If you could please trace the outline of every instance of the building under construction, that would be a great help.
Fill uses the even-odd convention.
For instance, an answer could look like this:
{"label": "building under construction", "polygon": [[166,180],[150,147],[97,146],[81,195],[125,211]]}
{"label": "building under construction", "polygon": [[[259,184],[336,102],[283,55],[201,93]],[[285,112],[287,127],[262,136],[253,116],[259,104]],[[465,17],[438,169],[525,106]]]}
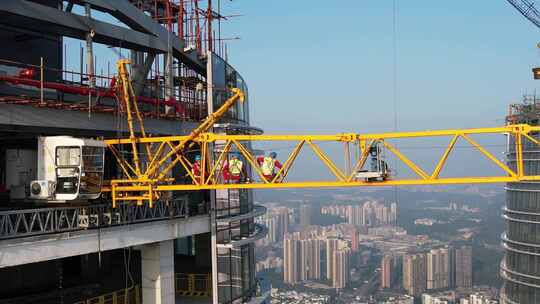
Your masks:
{"label": "building under construction", "polygon": [[[500,183],[508,183],[508,198],[505,216],[509,227],[502,240],[507,254],[500,267],[505,283],[501,293],[504,303],[539,303],[538,243],[538,151],[538,101],[513,107],[506,127],[369,134],[297,135],[262,135],[262,130],[250,125],[248,88],[242,76],[227,61],[226,37],[221,37],[221,22],[235,16],[223,14],[221,1],[197,0],[1,0],[0,13],[0,107],[0,303],[268,303],[268,294],[255,276],[254,242],[266,235],[266,228],[253,220],[266,212],[264,207],[254,205],[252,189],[346,187]],[[462,176],[447,175],[445,168],[458,140],[463,141],[501,170],[498,174],[480,177],[469,171]],[[398,147],[396,141],[429,139],[447,137],[450,141],[431,171],[424,164],[410,160]],[[301,167],[299,176],[312,178],[307,181],[288,178],[299,155],[307,150],[326,169],[329,177],[308,176]],[[473,139],[473,135],[505,135],[509,138],[508,165]],[[252,147],[252,142],[293,143],[284,163],[276,165],[275,155],[263,156]],[[341,162],[336,162],[319,144],[328,143],[344,148]],[[410,175],[397,176],[386,155],[410,170]]]}
{"label": "building under construction", "polygon": [[[501,237],[505,255],[500,265],[500,274],[504,282],[501,291],[501,303],[508,304],[519,303],[526,304],[538,303],[540,299],[540,278],[537,273],[540,266],[539,253],[538,249],[540,245],[540,189],[537,182],[516,182],[507,184],[506,191],[506,203],[503,216],[506,222],[506,229]],[[540,101],[535,95],[525,95],[522,103],[511,105],[506,119],[508,124],[523,123],[538,125],[540,117]],[[540,152],[536,146],[525,143],[523,147],[524,170],[529,174],[535,174],[539,173]],[[507,155],[508,164],[515,167],[517,157],[511,141]]]}
{"label": "building under construction", "polygon": [[[209,190],[190,192],[177,191],[148,205],[120,201],[114,208],[99,192],[102,181],[120,177],[123,173],[110,151],[103,152],[101,140],[128,136],[128,120],[115,91],[117,58],[130,59],[132,90],[147,134],[162,136],[187,134],[231,97],[228,88],[240,88],[247,100],[247,86],[240,74],[227,61],[226,38],[221,38],[221,22],[230,17],[222,14],[220,1],[204,0],[2,0],[0,4],[0,39],[5,42],[0,50],[0,280],[0,303],[265,303],[267,296],[259,287],[255,274],[254,241],[265,236],[265,228],[254,223],[254,217],[265,213],[265,208],[254,205],[250,189]],[[250,126],[248,103],[233,105],[213,128],[215,134],[262,134],[261,130]],[[189,172],[174,169],[169,175],[170,179],[183,180]],[[193,148],[185,154],[192,159],[200,152]],[[57,182],[52,188],[46,175],[51,173]],[[119,147],[119,157],[131,158]],[[47,152],[57,156],[47,163]],[[50,191],[55,191],[56,200],[50,200]]]}

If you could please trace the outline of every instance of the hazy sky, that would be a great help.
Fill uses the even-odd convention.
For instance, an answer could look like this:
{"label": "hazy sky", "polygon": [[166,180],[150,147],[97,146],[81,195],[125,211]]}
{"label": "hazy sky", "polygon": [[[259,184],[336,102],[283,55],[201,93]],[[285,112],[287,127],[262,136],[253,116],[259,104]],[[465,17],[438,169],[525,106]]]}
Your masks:
{"label": "hazy sky", "polygon": [[[332,132],[349,131],[360,132],[389,131],[393,129],[393,105],[392,101],[393,53],[392,0],[349,0],[331,1],[283,0],[235,0],[232,4],[226,0],[227,12],[244,14],[223,25],[230,36],[241,36],[241,40],[230,43],[230,61],[246,78],[250,87],[252,123],[270,132]],[[397,0],[397,80],[398,124],[399,130],[476,127],[501,125],[509,102],[519,100],[524,92],[534,92],[536,85],[531,78],[530,68],[539,62],[539,52],[536,47],[539,30],[504,0],[467,0],[441,1]]]}
{"label": "hazy sky", "polygon": [[[221,0],[224,14],[242,14],[223,23],[224,37],[242,37],[229,43],[229,61],[246,79],[250,88],[252,123],[270,132],[359,132],[390,131],[394,128],[393,87],[393,0],[333,0],[327,1],[289,0]],[[464,0],[444,1],[394,0],[397,4],[397,18],[396,29],[398,130],[406,130],[492,126],[503,124],[508,104],[520,100],[523,93],[534,92],[537,83],[532,80],[531,66],[540,65],[540,52],[536,47],[539,30],[504,0]],[[78,42],[68,43],[68,57],[79,58]],[[98,49],[114,63],[118,55]],[[67,62],[70,67],[78,70],[78,59]],[[101,62],[98,71],[107,67]]]}

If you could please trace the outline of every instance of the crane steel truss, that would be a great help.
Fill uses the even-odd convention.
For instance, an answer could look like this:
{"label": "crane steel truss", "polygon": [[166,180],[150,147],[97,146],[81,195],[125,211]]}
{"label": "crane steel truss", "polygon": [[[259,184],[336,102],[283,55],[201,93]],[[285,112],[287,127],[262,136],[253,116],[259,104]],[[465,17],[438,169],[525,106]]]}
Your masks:
{"label": "crane steel truss", "polygon": [[534,2],[529,0],[507,0],[510,4],[516,8],[521,14],[538,27],[540,28],[540,13],[536,7],[534,6]]}
{"label": "crane steel truss", "polygon": [[[231,95],[218,110],[211,114],[187,136],[177,136],[155,137],[147,136],[128,72],[129,60],[119,60],[118,65],[118,78],[116,86],[116,96],[127,115],[130,138],[105,140],[124,175],[123,179],[112,180],[109,188],[104,188],[105,193],[110,190],[114,207],[118,201],[134,201],[140,204],[147,201],[150,206],[166,192],[229,189],[315,188],[328,187],[349,187],[415,185],[463,184],[532,181],[540,181],[540,175],[528,175],[524,172],[523,145],[525,139],[532,144],[540,146],[540,142],[530,134],[540,132],[540,127],[520,124],[494,128],[462,129],[413,132],[402,132],[375,134],[297,135],[222,135],[209,132],[218,121],[223,116],[239,101],[244,102],[244,93],[238,89],[230,89]],[[493,164],[500,168],[503,174],[479,177],[475,176],[441,177],[440,174],[459,139],[466,141]],[[391,140],[421,138],[452,137],[432,172],[425,171],[422,166],[409,159]],[[391,178],[385,174],[383,178],[359,178],[358,172],[369,171],[364,169],[374,147],[377,152],[381,146],[387,151],[392,154],[417,176],[410,178]],[[272,178],[265,177],[256,157],[251,150],[251,144],[258,142],[295,142],[294,148],[282,166]],[[300,181],[291,181],[287,178],[301,152],[308,149],[313,152],[332,176],[332,180]],[[516,164],[512,168],[499,160],[484,147],[470,137],[478,134],[503,134],[513,137],[515,146]],[[227,181],[221,176],[232,152],[241,154],[258,177],[252,180],[248,177],[241,183]],[[345,169],[339,168],[318,144],[327,142],[344,143],[346,148],[347,165]],[[175,167],[185,172],[187,177],[186,181],[180,182],[171,177]],[[195,166],[187,155],[190,150],[200,152],[200,162]],[[349,148],[351,144],[357,146],[358,156],[351,166]],[[125,158],[124,150],[127,146],[127,154]],[[142,159],[139,151],[144,151]]]}
{"label": "crane steel truss", "polygon": [[[116,159],[118,164],[127,180],[111,180],[112,200],[115,207],[118,200],[136,200],[141,205],[143,200],[148,200],[151,207],[155,199],[159,198],[162,191],[155,189],[156,185],[172,180],[167,176],[178,163],[188,170],[189,174],[193,177],[191,170],[193,166],[183,155],[185,151],[194,145],[198,137],[212,128],[218,121],[237,101],[244,102],[245,98],[244,94],[240,89],[234,88],[230,89],[232,96],[226,100],[220,108],[210,115],[196,128],[188,135],[177,141],[169,139],[170,140],[155,141],[146,134],[143,119],[140,112],[128,70],[128,65],[132,63],[126,59],[122,59],[117,62],[118,78],[115,87],[116,96],[122,109],[126,114],[130,137],[125,140],[110,140],[105,142]],[[138,196],[126,195],[130,191],[117,186],[127,183],[132,186],[144,187],[143,194]],[[123,144],[128,144],[131,149],[129,158],[124,157],[122,148],[116,147]],[[140,145],[144,146],[146,162],[139,158]],[[205,157],[208,151],[203,149],[203,163],[207,164]],[[206,164],[202,169],[202,175],[205,176]],[[208,149],[208,145],[203,145],[204,149]],[[186,168],[186,160],[190,167]],[[156,150],[154,144],[159,144]]]}
{"label": "crane steel truss", "polygon": [[[540,176],[524,174],[522,142],[526,140],[540,147],[540,142],[530,134],[540,132],[540,127],[519,124],[493,128],[464,129],[412,132],[402,132],[375,134],[298,135],[221,135],[210,133],[201,133],[196,136],[145,137],[136,139],[138,144],[154,146],[159,146],[146,171],[162,170],[153,178],[143,175],[112,181],[112,193],[113,201],[121,200],[148,201],[152,202],[154,194],[169,191],[181,191],[213,189],[258,189],[293,188],[350,187],[413,185],[465,184],[484,183],[496,183],[540,180]],[[471,176],[449,177],[439,177],[459,138],[467,142],[501,170],[503,174],[479,177]],[[370,148],[377,144],[381,145],[415,173],[416,177],[404,179],[390,179],[373,181],[359,180],[355,177],[355,173],[363,169],[368,161]],[[390,140],[419,138],[424,139],[434,137],[452,137],[432,172],[425,171],[421,165],[411,160],[396,146]],[[281,168],[271,180],[266,179],[256,160],[255,156],[249,147],[252,142],[296,142],[295,147],[289,155]],[[287,176],[294,166],[300,152],[309,148],[334,177],[332,180],[309,181],[300,182],[287,180]],[[470,136],[480,134],[501,134],[513,136],[517,158],[515,169],[503,163]],[[229,183],[220,176],[231,151],[238,151],[247,162],[259,178],[241,183]],[[341,169],[332,161],[330,156],[320,148],[319,144],[326,142],[353,144],[358,145],[359,155],[351,168]],[[189,145],[200,146],[201,160],[200,178],[192,173],[193,164],[178,147],[185,147]],[[174,165],[181,166],[189,177],[187,183],[176,183],[166,175]],[[119,145],[127,145],[133,143],[132,139],[106,140],[107,145],[112,148]],[[162,169],[157,164],[169,164]],[[164,153],[164,147],[168,147],[170,152]]]}

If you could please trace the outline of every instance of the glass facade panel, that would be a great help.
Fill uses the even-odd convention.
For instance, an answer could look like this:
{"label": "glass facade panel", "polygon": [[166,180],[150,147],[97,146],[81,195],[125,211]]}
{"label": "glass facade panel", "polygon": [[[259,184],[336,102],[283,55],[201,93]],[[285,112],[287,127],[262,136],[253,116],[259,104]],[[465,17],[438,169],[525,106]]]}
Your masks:
{"label": "glass facade panel", "polygon": [[[217,231],[217,244],[233,244],[232,248],[219,248],[218,253],[218,295],[220,303],[242,303],[248,300],[254,295],[255,287],[255,263],[254,244],[250,243],[234,246],[235,242],[248,240],[256,233],[254,217],[241,218],[227,222],[223,220],[229,217],[246,215],[254,210],[252,191],[247,189],[231,189],[229,190],[215,190],[216,217],[222,220],[218,226]],[[218,56],[212,55],[212,97],[214,110],[218,109],[231,95],[229,88],[239,88],[245,95],[245,103],[238,102],[231,108],[220,122],[245,126],[249,126],[249,98],[247,85],[241,76],[234,69]],[[251,178],[251,171],[246,160],[237,151],[231,150],[244,165],[244,171],[241,178],[246,179]],[[223,149],[223,145],[217,142],[214,147],[216,154]],[[246,148],[251,149],[249,143],[242,143]],[[225,130],[219,132],[231,134],[229,130]],[[232,182],[242,182],[240,181],[228,181]],[[230,161],[230,156],[226,161]]]}
{"label": "glass facade panel", "polygon": [[212,60],[213,65],[212,70],[213,91],[212,96],[214,109],[219,108],[231,95],[230,88],[238,88],[245,94],[245,103],[238,102],[228,111],[222,119],[222,121],[245,125],[249,125],[249,94],[247,84],[239,73],[230,65],[217,55],[213,54]]}

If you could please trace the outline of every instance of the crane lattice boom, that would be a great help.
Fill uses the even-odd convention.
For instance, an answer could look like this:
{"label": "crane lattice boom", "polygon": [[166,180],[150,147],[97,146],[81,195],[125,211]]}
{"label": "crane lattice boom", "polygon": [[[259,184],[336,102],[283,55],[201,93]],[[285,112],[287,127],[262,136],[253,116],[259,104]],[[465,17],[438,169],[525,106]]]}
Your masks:
{"label": "crane lattice boom", "polygon": [[[225,135],[209,133],[215,123],[233,107],[237,101],[244,101],[244,94],[238,89],[232,89],[230,98],[187,136],[152,137],[146,134],[132,89],[127,67],[128,61],[124,60],[118,63],[119,75],[117,95],[127,114],[131,137],[107,140],[105,142],[116,158],[124,177],[110,181],[110,186],[104,188],[103,192],[111,192],[113,206],[119,201],[148,202],[150,206],[166,192],[229,189],[319,188],[324,187],[356,187],[379,186],[497,183],[527,181],[540,181],[540,175],[531,175],[524,171],[523,144],[540,146],[540,141],[531,135],[540,133],[540,127],[521,124],[493,128],[459,129],[413,132],[401,132],[374,134],[296,135]],[[487,176],[475,176],[473,171],[456,177],[445,177],[441,175],[449,157],[455,149],[457,140],[463,141],[501,170],[498,174]],[[411,161],[396,144],[395,140],[407,140],[413,141],[445,137],[450,140],[439,158],[433,171],[427,171],[423,163]],[[262,142],[292,145],[292,149],[281,166],[270,176],[261,168],[260,156],[254,154],[251,145]],[[483,134],[507,135],[511,137],[516,160],[511,166],[504,163],[472,138]],[[295,170],[307,175],[296,161],[306,149],[312,152],[331,177],[318,180],[293,180],[289,178],[290,172]],[[232,181],[225,178],[224,170],[232,154],[239,156],[247,163],[244,179]],[[415,175],[411,178],[393,178],[382,156],[385,152],[391,154]],[[338,166],[331,156],[320,147],[325,143],[335,143],[345,147],[344,159],[336,163],[347,164],[342,167]],[[175,179],[171,177],[174,169],[185,174],[185,178]],[[199,155],[200,161],[193,161],[193,152]],[[355,159],[351,158],[351,146],[356,153]],[[131,154],[125,157],[121,150]]]}
{"label": "crane lattice boom", "polygon": [[540,28],[540,13],[536,7],[535,6],[534,2],[529,0],[506,0],[513,6],[525,17],[538,27]]}
{"label": "crane lattice boom", "polygon": [[[165,178],[148,179],[143,176],[112,181],[113,200],[151,200],[152,194],[170,191],[181,191],[213,189],[262,189],[287,188],[355,187],[409,185],[475,184],[482,183],[498,183],[540,180],[539,175],[529,175],[524,172],[522,147],[525,140],[540,147],[540,142],[530,134],[540,132],[540,127],[525,125],[509,125],[504,127],[472,129],[370,134],[302,135],[222,135],[204,132],[195,138],[186,136],[150,137],[138,139],[139,144],[148,144],[161,147],[185,146],[190,141],[200,148],[201,154],[202,174],[198,177],[192,174],[193,163],[185,154],[178,151],[174,156],[177,165],[186,172],[187,180],[181,183]],[[459,138],[463,140],[478,152],[478,156],[483,156],[500,169],[500,174],[477,177],[473,172],[457,177],[441,177],[441,172],[445,166],[448,158],[455,149],[455,145]],[[429,172],[425,170],[420,162],[413,162],[391,141],[412,139],[417,140],[445,136],[450,140],[444,152],[440,157],[434,170]],[[403,179],[389,177],[378,179],[371,179],[358,178],[358,172],[367,172],[371,148],[380,144],[387,153],[393,154],[402,164],[414,173],[416,177]],[[270,142],[281,145],[294,143],[294,147],[281,167],[271,179],[266,178],[256,161],[257,155],[248,147],[255,142]],[[507,135],[514,138],[516,158],[516,163],[513,167],[505,164],[471,137],[479,134],[492,134]],[[287,178],[290,172],[294,170],[302,172],[303,168],[294,164],[303,150],[310,150],[316,155],[320,162],[334,178],[330,179],[303,181],[294,181]],[[237,151],[246,161],[256,177],[240,183],[232,183],[222,177],[223,165],[228,159],[232,151]],[[358,157],[351,161],[351,167],[341,168],[332,159],[330,155],[321,149],[320,145],[328,142],[349,144],[358,149]],[[117,139],[105,141],[111,147],[130,144],[132,139]],[[170,158],[169,154],[161,152],[152,154],[164,163]],[[340,163],[347,163],[344,159]]]}

